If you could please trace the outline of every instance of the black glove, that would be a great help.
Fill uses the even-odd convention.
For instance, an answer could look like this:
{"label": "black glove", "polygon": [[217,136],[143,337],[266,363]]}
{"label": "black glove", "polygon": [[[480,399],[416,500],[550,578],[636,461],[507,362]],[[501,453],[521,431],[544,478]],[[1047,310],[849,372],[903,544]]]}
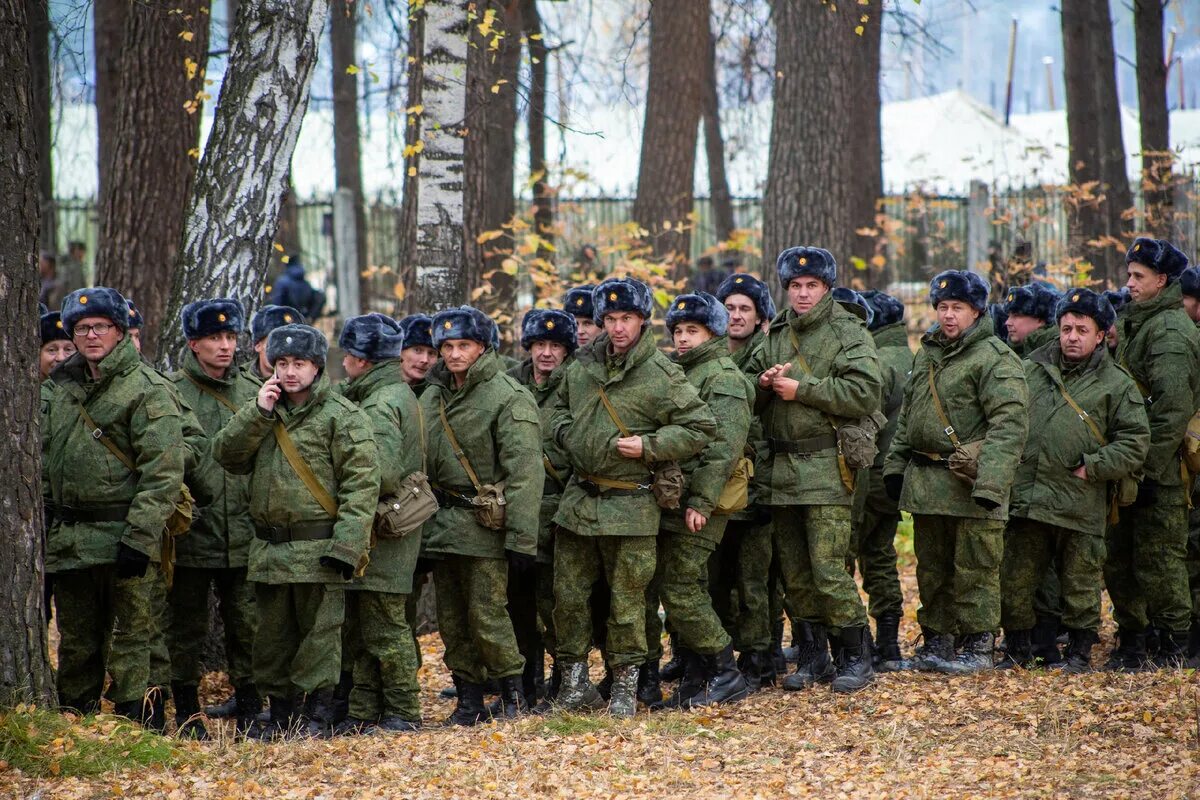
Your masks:
{"label": "black glove", "polygon": [[894,474],[890,475],[885,475],[883,479],[886,493],[889,498],[894,501],[899,502],[901,497],[904,480],[903,474]]}
{"label": "black glove", "polygon": [[1153,505],[1157,497],[1158,485],[1156,481],[1146,478],[1138,485],[1138,492],[1134,502],[1130,505],[1135,508],[1142,508]]}
{"label": "black glove", "polygon": [[320,557],[319,562],[322,566],[329,568],[339,573],[344,580],[349,580],[353,577],[355,570],[354,566],[332,556],[327,555]]}
{"label": "black glove", "polygon": [[118,579],[140,578],[145,576],[150,560],[148,556],[119,541],[116,560],[116,574]]}
{"label": "black glove", "polygon": [[507,560],[512,572],[517,576],[524,576],[533,570],[536,564],[536,557],[511,550],[505,550]]}
{"label": "black glove", "polygon": [[1000,507],[1001,503],[986,497],[974,497],[973,499],[976,505],[989,512],[994,511]]}

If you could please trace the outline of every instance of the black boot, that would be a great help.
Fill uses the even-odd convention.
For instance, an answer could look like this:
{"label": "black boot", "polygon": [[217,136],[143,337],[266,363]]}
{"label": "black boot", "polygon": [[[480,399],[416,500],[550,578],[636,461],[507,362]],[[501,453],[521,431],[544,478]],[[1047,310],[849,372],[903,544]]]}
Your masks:
{"label": "black boot", "polygon": [[1050,668],[1069,674],[1081,674],[1091,671],[1090,658],[1091,651],[1098,639],[1096,632],[1088,629],[1068,629],[1068,641],[1064,659]]}
{"label": "black boot", "polygon": [[1048,666],[1059,663],[1062,659],[1057,640],[1060,622],[1057,617],[1039,617],[1031,635],[1031,650],[1034,661],[1041,666]]}
{"label": "black boot", "polygon": [[755,652],[754,654],[758,660],[759,670],[759,682],[761,687],[776,686],[779,679],[779,674],[776,669],[775,661],[769,649]]}
{"label": "black boot", "polygon": [[457,704],[455,709],[445,722],[449,725],[472,726],[487,721],[488,717],[483,700],[483,685],[465,681],[455,676],[455,683],[457,690]]}
{"label": "black boot", "polygon": [[879,672],[902,671],[908,667],[902,656],[898,641],[899,624],[901,617],[900,612],[888,612],[881,615],[876,622],[876,635],[874,644],[873,665]]}
{"label": "black boot", "polygon": [[141,723],[145,728],[164,735],[166,731],[166,716],[165,707],[166,687],[151,686],[148,691],[146,699],[143,704],[142,711],[143,716]]}
{"label": "black boot", "polygon": [[1029,668],[1033,664],[1032,641],[1032,629],[1023,629],[1021,630],[1005,630],[1005,642],[1006,648],[1000,662],[996,665],[996,669],[1004,670],[1016,668]]}
{"label": "black boot", "polygon": [[966,634],[961,638],[961,649],[953,660],[945,662],[943,666],[937,671],[953,675],[966,675],[993,669],[994,634],[990,632],[978,632]]}
{"label": "black boot", "polygon": [[196,685],[187,685],[179,683],[172,683],[172,690],[175,706],[175,718],[177,729],[177,733],[180,737],[201,740],[207,740],[209,735],[203,720],[200,715],[197,689]]}
{"label": "black boot", "polygon": [[1163,629],[1158,629],[1158,653],[1154,660],[1155,666],[1160,669],[1177,669],[1182,668],[1187,660],[1186,651],[1187,634],[1183,632],[1174,632]]}
{"label": "black boot", "polygon": [[875,678],[870,642],[866,626],[842,627],[840,639],[841,645],[836,674],[832,684],[833,691],[840,693],[850,693],[858,691],[873,683]]}
{"label": "black boot", "polygon": [[237,713],[237,706],[236,695],[230,695],[229,698],[220,704],[204,707],[204,715],[211,719],[222,719],[234,717]]}
{"label": "black boot", "polygon": [[311,692],[306,696],[303,708],[303,724],[300,728],[299,735],[304,737],[324,739],[332,736],[334,726],[342,720],[335,719],[338,712],[338,701],[335,688],[332,687]]}
{"label": "black boot", "polygon": [[262,700],[254,683],[248,683],[241,686],[236,687],[234,697],[236,721],[236,730],[243,732],[249,729],[263,708]]}
{"label": "black boot", "polygon": [[529,707],[524,688],[524,682],[522,676],[508,676],[500,679],[500,699],[502,704],[500,716],[506,719],[514,719],[523,714],[528,713]]}
{"label": "black boot", "polygon": [[787,671],[787,662],[783,650],[782,643],[784,623],[782,619],[777,619],[772,626],[772,642],[770,652],[777,675],[784,675]]}
{"label": "black boot", "polygon": [[691,651],[681,646],[679,650],[685,662],[685,671],[675,691],[662,705],[666,708],[677,708],[686,707],[688,700],[704,688],[706,677],[703,659]]}
{"label": "black boot", "polygon": [[747,651],[739,654],[736,665],[746,681],[748,692],[753,693],[759,691],[762,687],[761,663],[759,652]]}
{"label": "black boot", "polygon": [[245,739],[261,741],[273,741],[284,737],[293,731],[297,723],[295,712],[295,705],[292,699],[279,696],[269,696],[269,719],[265,722],[256,722],[244,733]]}
{"label": "black boot", "polygon": [[683,676],[685,665],[685,660],[680,648],[673,633],[670,638],[670,646],[672,657],[659,671],[660,682],[674,682],[680,680]]}
{"label": "black boot", "polygon": [[647,706],[653,708],[661,706],[663,700],[659,665],[657,661],[652,660],[644,663],[641,667],[638,674],[637,700]]}
{"label": "black boot", "polygon": [[799,635],[805,638],[795,639],[798,657],[796,671],[784,677],[782,683],[784,689],[790,691],[804,690],[816,683],[827,683],[832,681],[837,672],[830,654],[827,630],[824,625],[806,623],[798,627]]}
{"label": "black boot", "polygon": [[745,678],[737,667],[731,643],[718,653],[704,657],[707,678],[703,688],[684,702],[685,707],[701,707],[719,704],[737,702],[746,698],[750,694]]}
{"label": "black boot", "polygon": [[804,655],[804,643],[812,640],[811,623],[800,620],[792,620],[792,646],[781,649],[783,660],[787,663],[798,663]]}
{"label": "black boot", "polygon": [[65,711],[70,710],[76,712],[81,716],[98,713],[100,709],[100,703],[98,699],[84,698],[67,699],[60,703],[60,710]]}
{"label": "black boot", "polygon": [[1112,671],[1130,673],[1144,672],[1150,669],[1146,648],[1146,635],[1144,631],[1136,632],[1119,630],[1117,634],[1118,646],[1114,648],[1104,667],[1105,671]]}
{"label": "black boot", "polygon": [[942,667],[954,658],[954,637],[950,634],[937,632],[922,626],[922,633],[923,643],[916,651],[912,660],[912,668],[921,671],[942,671]]}
{"label": "black boot", "polygon": [[141,724],[143,721],[143,708],[144,700],[140,698],[135,700],[118,702],[114,703],[114,714],[118,716],[124,717],[131,721]]}
{"label": "black boot", "polygon": [[349,706],[349,699],[353,686],[353,674],[349,671],[341,671],[338,683],[334,689],[329,707],[331,725],[335,725],[343,720],[348,716]]}

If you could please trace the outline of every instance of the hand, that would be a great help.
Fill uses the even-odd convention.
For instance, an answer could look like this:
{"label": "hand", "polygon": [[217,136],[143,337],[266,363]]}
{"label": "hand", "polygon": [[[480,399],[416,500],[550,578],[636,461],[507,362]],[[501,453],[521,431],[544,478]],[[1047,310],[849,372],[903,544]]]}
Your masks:
{"label": "hand", "polygon": [[1001,503],[986,497],[975,497],[973,499],[976,505],[989,512],[994,511],[1000,507]]}
{"label": "hand", "polygon": [[899,502],[902,494],[904,479],[903,474],[892,474],[883,476],[885,491],[888,497],[895,502]]}
{"label": "hand", "polygon": [[333,570],[339,573],[343,580],[350,580],[353,576],[355,571],[355,567],[335,557],[326,555],[320,557],[319,561],[320,565]]}
{"label": "hand", "polygon": [[277,374],[272,374],[264,383],[259,392],[257,398],[257,405],[265,414],[269,415],[273,414],[275,406],[282,392],[280,379]]}
{"label": "hand", "polygon": [[774,380],[772,385],[772,389],[780,399],[787,401],[795,400],[797,391],[799,384],[797,380],[783,376],[781,372]]}
{"label": "hand", "polygon": [[761,388],[766,389],[771,387],[775,378],[780,372],[784,371],[785,367],[777,364],[761,373],[758,379],[758,383]]}
{"label": "hand", "polygon": [[1135,508],[1143,508],[1154,504],[1157,497],[1158,485],[1156,481],[1146,478],[1139,484],[1137,496],[1131,506]]}
{"label": "hand", "polygon": [[145,576],[150,560],[148,556],[122,542],[119,542],[116,559],[116,574],[118,579],[140,578]]}
{"label": "hand", "polygon": [[1072,470],[1072,475],[1082,480],[1086,481],[1088,477],[1085,465],[1081,464],[1080,466]]}
{"label": "hand", "polygon": [[529,574],[536,567],[536,557],[515,551],[511,550],[505,550],[505,554],[511,571],[517,576],[523,576]]}
{"label": "hand", "polygon": [[629,437],[619,437],[616,441],[616,445],[618,453],[625,458],[638,459],[642,457],[643,453],[643,442],[641,436],[631,436]]}
{"label": "hand", "polygon": [[707,518],[699,512],[692,508],[688,508],[685,513],[685,523],[689,531],[693,533],[698,533],[707,523]]}

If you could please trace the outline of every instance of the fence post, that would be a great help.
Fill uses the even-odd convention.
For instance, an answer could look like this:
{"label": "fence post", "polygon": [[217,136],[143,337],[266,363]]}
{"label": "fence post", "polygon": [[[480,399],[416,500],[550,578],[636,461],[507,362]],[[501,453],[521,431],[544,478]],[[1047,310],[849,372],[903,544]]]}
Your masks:
{"label": "fence post", "polygon": [[987,261],[989,226],[987,216],[987,209],[989,205],[988,183],[973,179],[970,184],[967,207],[966,269],[988,276],[989,267]]}
{"label": "fence post", "polygon": [[358,267],[358,246],[354,196],[353,191],[347,188],[338,188],[334,195],[333,214],[335,282],[337,293],[337,315],[339,322],[361,313]]}

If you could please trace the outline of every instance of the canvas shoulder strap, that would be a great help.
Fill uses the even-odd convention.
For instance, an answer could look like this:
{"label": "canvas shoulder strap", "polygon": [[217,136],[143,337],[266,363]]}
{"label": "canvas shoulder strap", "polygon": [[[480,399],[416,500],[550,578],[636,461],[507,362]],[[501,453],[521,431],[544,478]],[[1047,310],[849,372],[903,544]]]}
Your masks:
{"label": "canvas shoulder strap", "polygon": [[[795,352],[795,359],[801,369],[808,375],[814,375],[807,361],[801,352],[799,340],[794,331],[789,328],[789,333]],[[824,414],[834,431],[838,432],[838,426],[832,416]]]}
{"label": "canvas shoulder strap", "polygon": [[931,361],[928,365],[928,383],[935,408],[940,420],[944,426],[944,431],[949,438],[954,447],[959,448],[961,444],[956,432],[949,420],[941,402],[936,386],[933,363]]}
{"label": "canvas shoulder strap", "polygon": [[618,414],[610,399],[602,386],[598,385],[599,396],[608,414],[621,433],[623,437],[630,437],[633,435]]}
{"label": "canvas shoulder strap", "polygon": [[1089,428],[1092,435],[1102,447],[1107,445],[1107,441],[1095,420],[1080,407],[1068,392],[1063,384],[1059,384],[1058,387],[1063,398],[1071,408]]}
{"label": "canvas shoulder strap", "polygon": [[104,445],[130,472],[136,472],[135,462],[115,444],[95,422],[81,401],[78,405],[82,419],[90,431],[92,438]]}
{"label": "canvas shoulder strap", "polygon": [[467,474],[477,492],[482,491],[482,486],[475,471],[472,467],[457,439],[449,423],[444,400],[439,399],[439,413],[442,426],[452,446],[455,455]]}
{"label": "canvas shoulder strap", "polygon": [[237,405],[211,387],[203,383],[190,373],[184,372],[184,376],[203,392],[207,394],[215,399],[227,408],[235,413],[239,410]]}
{"label": "canvas shoulder strap", "polygon": [[297,449],[282,422],[276,421],[273,427],[274,436],[287,461],[312,495],[330,517],[337,517],[338,507],[336,501],[321,484],[319,480]]}
{"label": "canvas shoulder strap", "polygon": [[427,472],[427,448],[426,433],[424,425],[423,413],[418,402],[416,406],[419,428],[419,435],[421,447],[422,459],[422,472]]}

